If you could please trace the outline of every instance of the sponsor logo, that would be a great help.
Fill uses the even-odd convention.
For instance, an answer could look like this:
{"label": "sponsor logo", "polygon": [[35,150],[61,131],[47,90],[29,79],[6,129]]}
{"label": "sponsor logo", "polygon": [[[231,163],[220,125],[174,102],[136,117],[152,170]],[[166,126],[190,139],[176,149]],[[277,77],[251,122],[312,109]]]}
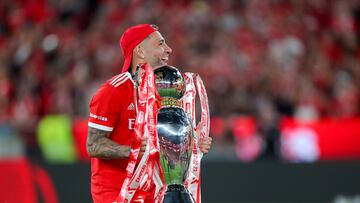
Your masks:
{"label": "sponsor logo", "polygon": [[130,103],[130,104],[127,108],[127,110],[135,110],[135,106],[134,103]]}
{"label": "sponsor logo", "polygon": [[108,121],[108,119],[106,117],[100,116],[90,113],[90,117],[94,118],[98,120],[104,121]]}

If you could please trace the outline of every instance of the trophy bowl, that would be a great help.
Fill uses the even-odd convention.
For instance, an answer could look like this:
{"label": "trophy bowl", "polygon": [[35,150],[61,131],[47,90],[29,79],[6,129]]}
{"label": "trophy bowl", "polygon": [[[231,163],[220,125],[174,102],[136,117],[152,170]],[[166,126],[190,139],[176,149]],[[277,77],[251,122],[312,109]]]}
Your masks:
{"label": "trophy bowl", "polygon": [[160,148],[160,158],[161,168],[163,172],[165,182],[167,189],[163,201],[165,203],[179,202],[190,203],[194,202],[190,194],[187,190],[184,185],[188,173],[194,140],[194,134],[191,120],[184,110],[181,106],[179,101],[183,96],[185,92],[185,81],[181,74],[175,67],[169,66],[164,66],[156,69],[154,72],[156,79],[156,84],[157,90],[161,98],[161,107],[157,116],[157,131]]}
{"label": "trophy bowl", "polygon": [[191,122],[188,118],[183,109],[179,108],[165,107],[167,108],[161,108],[158,114],[158,120],[157,127],[158,137],[160,148],[161,165],[163,172],[166,184],[184,184],[186,177],[189,165],[189,161],[191,156],[192,148],[192,137],[193,135]]}

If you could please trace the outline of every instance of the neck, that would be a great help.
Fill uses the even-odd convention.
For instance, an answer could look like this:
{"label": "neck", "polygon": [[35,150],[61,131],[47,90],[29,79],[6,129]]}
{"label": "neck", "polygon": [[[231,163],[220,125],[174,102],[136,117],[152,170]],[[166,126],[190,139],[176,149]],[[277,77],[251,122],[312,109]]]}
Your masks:
{"label": "neck", "polygon": [[132,65],[130,69],[130,72],[133,76],[135,74],[136,70],[136,66],[134,66]]}
{"label": "neck", "polygon": [[131,73],[134,74],[135,74],[137,67],[138,64],[143,64],[147,62],[142,59],[138,58],[133,58],[131,65]]}

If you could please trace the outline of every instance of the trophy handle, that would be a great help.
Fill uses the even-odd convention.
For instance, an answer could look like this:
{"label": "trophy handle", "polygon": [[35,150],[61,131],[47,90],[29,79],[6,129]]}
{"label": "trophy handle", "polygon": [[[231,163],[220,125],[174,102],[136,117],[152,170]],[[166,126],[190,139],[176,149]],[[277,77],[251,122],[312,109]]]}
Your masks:
{"label": "trophy handle", "polygon": [[209,136],[210,128],[210,114],[209,110],[208,99],[205,87],[201,78],[198,74],[195,78],[196,86],[200,100],[201,108],[201,118],[200,122],[201,122],[203,127],[202,127],[200,135],[200,140],[201,138]]}
{"label": "trophy handle", "polygon": [[[182,104],[184,109],[186,113],[188,113],[192,121],[194,132],[200,122],[202,126],[202,128],[200,132],[200,136],[196,136],[200,144],[200,142],[204,137],[209,136],[210,128],[210,114],[207,95],[205,87],[201,78],[198,74],[194,73],[186,72],[184,76],[186,83],[186,91],[184,96],[182,100]],[[198,93],[200,101],[201,107],[201,117],[199,123],[196,122],[196,94]]]}
{"label": "trophy handle", "polygon": [[201,203],[200,174],[200,163],[203,155],[200,150],[199,145],[201,141],[205,136],[209,136],[210,122],[210,116],[209,109],[208,100],[206,92],[205,87],[199,75],[194,73],[186,72],[184,76],[186,84],[186,91],[182,101],[184,110],[189,114],[193,125],[194,131],[196,131],[196,125],[197,127],[195,112],[195,105],[196,93],[198,92],[200,100],[201,108],[201,117],[200,121],[202,128],[199,135],[195,135],[195,141],[193,151],[189,168],[189,172],[186,181],[186,186],[189,192],[190,192],[196,203]]}

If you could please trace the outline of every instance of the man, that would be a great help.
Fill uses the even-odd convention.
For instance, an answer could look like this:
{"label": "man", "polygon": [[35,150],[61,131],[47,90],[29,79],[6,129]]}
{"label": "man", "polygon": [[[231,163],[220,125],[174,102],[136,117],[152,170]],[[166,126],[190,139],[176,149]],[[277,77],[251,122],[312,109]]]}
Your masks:
{"label": "man", "polygon": [[[163,37],[155,25],[141,24],[127,29],[121,37],[120,42],[122,53],[125,59],[121,74],[115,76],[104,84],[96,93],[93,97],[90,104],[90,115],[88,125],[87,151],[91,157],[91,189],[93,201],[101,203],[114,202],[119,193],[126,175],[126,169],[130,153],[136,115],[137,105],[137,95],[136,86],[133,77],[137,65],[147,63],[153,68],[155,68],[166,65],[172,50],[166,43]],[[147,191],[137,190],[132,200],[140,199],[145,199],[145,202],[154,202],[155,185],[153,182]],[[200,149],[205,155],[211,147],[211,138],[209,137],[201,143]],[[145,152],[146,145],[146,141],[144,137],[141,144],[140,155]]]}

